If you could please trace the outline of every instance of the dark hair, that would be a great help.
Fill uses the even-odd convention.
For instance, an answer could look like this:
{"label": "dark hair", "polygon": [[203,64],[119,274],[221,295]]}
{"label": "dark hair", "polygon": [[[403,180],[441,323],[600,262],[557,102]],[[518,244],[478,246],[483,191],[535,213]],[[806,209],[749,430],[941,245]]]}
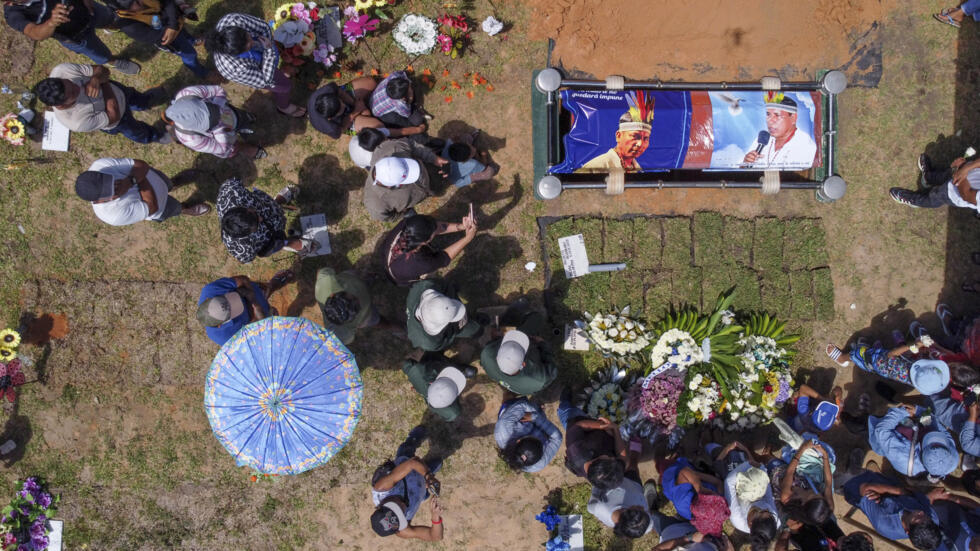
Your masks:
{"label": "dark hair", "polygon": [[373,128],[364,128],[358,132],[357,137],[358,143],[360,147],[367,151],[372,152],[387,138],[379,129]]}
{"label": "dark hair", "polygon": [[921,522],[910,523],[908,531],[910,541],[915,548],[924,551],[932,551],[939,547],[942,542],[942,533],[940,529],[932,520],[928,518]]}
{"label": "dark hair", "polygon": [[339,292],[329,296],[322,306],[321,310],[326,321],[335,325],[342,325],[354,319],[360,309],[357,299],[345,292]]}
{"label": "dark hair", "polygon": [[216,29],[207,34],[205,41],[205,46],[207,50],[214,53],[219,53],[234,56],[240,55],[247,50],[250,38],[249,32],[240,27],[234,26],[230,26],[219,30]]}
{"label": "dark hair", "polygon": [[841,537],[838,541],[838,551],[874,551],[874,545],[871,537],[863,532],[855,532]]}
{"label": "dark hair", "polygon": [[969,365],[958,362],[949,362],[948,364],[950,375],[950,381],[955,386],[963,388],[971,386],[980,382],[980,374],[976,369]]}
{"label": "dark hair", "polygon": [[784,505],[784,509],[788,516],[793,519],[806,525],[817,527],[825,523],[832,513],[829,505],[821,495],[803,502],[800,499],[792,500]]}
{"label": "dark hair", "polygon": [[967,492],[975,497],[980,498],[980,469],[972,469],[964,472],[961,478],[961,482]]}
{"label": "dark hair", "polygon": [[314,101],[314,108],[319,115],[329,118],[332,118],[338,115],[342,107],[341,102],[338,96],[333,94],[322,94]]}
{"label": "dark hair", "polygon": [[773,539],[777,536],[778,530],[774,516],[770,513],[758,517],[750,524],[750,535],[751,551],[766,551]]}
{"label": "dark hair", "polygon": [[516,472],[520,472],[525,468],[538,462],[543,454],[543,446],[540,440],[534,437],[529,436],[509,442],[506,447],[501,450],[501,456],[510,469]]}
{"label": "dark hair", "polygon": [[593,460],[588,469],[587,476],[588,481],[596,488],[603,491],[609,490],[617,486],[622,482],[624,475],[624,466],[621,460],[605,457]]}
{"label": "dark hair", "polygon": [[628,508],[621,508],[620,511],[619,521],[614,526],[614,535],[630,538],[638,538],[643,536],[646,532],[650,523],[650,514],[643,510]]}
{"label": "dark hair", "polygon": [[405,222],[398,240],[395,244],[396,253],[408,253],[416,250],[432,238],[438,228],[438,222],[432,217],[425,215],[415,215],[405,219]]}
{"label": "dark hair", "polygon": [[472,156],[471,146],[461,143],[454,143],[449,146],[448,153],[449,159],[455,162],[464,162],[470,159]]}
{"label": "dark hair", "polygon": [[409,89],[411,88],[411,82],[406,78],[393,78],[388,81],[385,91],[389,98],[394,99],[402,99],[407,97]]}
{"label": "dark hair", "polygon": [[258,229],[259,219],[257,214],[244,207],[237,207],[226,211],[220,222],[222,231],[231,237],[244,237],[254,232]]}
{"label": "dark hair", "polygon": [[40,101],[49,106],[59,106],[65,103],[67,99],[64,84],[60,78],[46,78],[38,82],[35,87],[34,92]]}

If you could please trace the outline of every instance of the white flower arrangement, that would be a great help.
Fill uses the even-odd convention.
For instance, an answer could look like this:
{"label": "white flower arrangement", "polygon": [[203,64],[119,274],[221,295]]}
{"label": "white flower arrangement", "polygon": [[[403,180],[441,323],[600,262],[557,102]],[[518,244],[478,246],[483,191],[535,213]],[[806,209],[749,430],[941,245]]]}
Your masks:
{"label": "white flower arrangement", "polygon": [[418,14],[410,13],[403,16],[393,30],[392,35],[395,42],[404,52],[410,55],[420,55],[429,54],[437,44],[438,26],[434,20]]}
{"label": "white flower arrangement", "polygon": [[638,353],[650,344],[647,331],[642,323],[629,317],[627,307],[621,313],[599,314],[592,316],[587,311],[584,315],[589,324],[582,326],[589,338],[603,354],[623,357]]}
{"label": "white flower arrangement", "polygon": [[618,383],[610,382],[604,384],[592,392],[585,409],[588,416],[594,418],[604,417],[615,423],[621,423],[626,417],[626,407],[622,392],[622,386]]}
{"label": "white flower arrangement", "polygon": [[661,335],[650,354],[651,365],[654,373],[672,368],[684,371],[690,366],[704,361],[704,351],[687,332],[677,329],[671,329]]}
{"label": "white flower arrangement", "polygon": [[493,36],[497,34],[502,31],[504,24],[492,16],[488,16],[482,23],[482,30],[490,36]]}
{"label": "white flower arrangement", "polygon": [[724,326],[729,326],[733,324],[735,320],[735,314],[730,310],[725,310],[721,312],[720,322]]}

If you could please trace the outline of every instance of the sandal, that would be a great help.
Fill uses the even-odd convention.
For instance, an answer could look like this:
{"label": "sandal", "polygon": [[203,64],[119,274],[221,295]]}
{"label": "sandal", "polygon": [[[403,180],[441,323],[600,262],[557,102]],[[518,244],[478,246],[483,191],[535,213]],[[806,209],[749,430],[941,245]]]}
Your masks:
{"label": "sandal", "polygon": [[283,201],[286,203],[290,203],[297,198],[300,190],[298,186],[292,185],[287,185],[278,192],[276,198],[282,197]]}
{"label": "sandal", "polygon": [[295,118],[301,118],[305,116],[307,112],[306,108],[292,104],[285,110],[277,108],[280,113],[287,116]]}
{"label": "sandal", "polygon": [[844,354],[842,350],[835,345],[831,344],[828,344],[826,350],[827,355],[832,360],[838,365],[842,367],[850,367],[851,362],[846,360],[842,361],[840,359],[843,354]]}
{"label": "sandal", "polygon": [[954,19],[950,14],[951,10],[948,8],[944,8],[941,12],[937,14],[933,14],[934,19],[942,23],[947,24],[955,28],[960,28],[961,24]]}
{"label": "sandal", "polygon": [[253,160],[258,160],[266,158],[268,155],[267,151],[263,148],[259,146],[256,152],[253,157]]}
{"label": "sandal", "polygon": [[938,303],[935,312],[941,324],[942,329],[947,336],[953,336],[950,330],[950,324],[953,320],[953,316],[949,306],[944,303]]}
{"label": "sandal", "polygon": [[922,325],[921,323],[916,320],[910,323],[909,330],[910,334],[918,341],[922,340],[923,336],[928,335],[928,333]]}
{"label": "sandal", "polygon": [[278,272],[270,279],[269,284],[281,287],[295,280],[295,273],[291,270],[286,269]]}

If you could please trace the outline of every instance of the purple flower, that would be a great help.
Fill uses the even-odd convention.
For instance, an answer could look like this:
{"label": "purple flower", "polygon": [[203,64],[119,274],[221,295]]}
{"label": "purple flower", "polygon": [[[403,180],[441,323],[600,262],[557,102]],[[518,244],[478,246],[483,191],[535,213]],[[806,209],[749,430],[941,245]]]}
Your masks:
{"label": "purple flower", "polygon": [[22,505],[20,508],[20,512],[25,516],[29,516],[31,511],[31,508],[27,505]]}
{"label": "purple flower", "polygon": [[357,17],[348,19],[343,26],[342,32],[345,37],[350,43],[354,43],[359,39],[365,37],[369,31],[377,30],[379,23],[379,19],[372,19],[366,14]]}
{"label": "purple flower", "polygon": [[32,538],[45,535],[46,530],[43,522],[41,522],[38,520],[33,523],[30,528],[30,533]]}
{"label": "purple flower", "polygon": [[38,536],[32,536],[31,541],[31,545],[35,551],[42,551],[47,549],[49,544],[49,540],[47,536],[43,535]]}
{"label": "purple flower", "polygon": [[17,550],[18,551],[34,551],[31,545],[27,543],[23,543],[23,544],[18,545]]}
{"label": "purple flower", "polygon": [[45,492],[41,492],[36,499],[37,504],[44,508],[46,508],[50,506],[52,502],[52,498],[51,495]]}
{"label": "purple flower", "polygon": [[792,391],[788,379],[781,379],[779,391],[776,398],[777,403],[785,402],[789,398]]}
{"label": "purple flower", "polygon": [[23,489],[29,492],[34,493],[40,490],[40,486],[36,478],[37,477],[30,477],[24,482]]}

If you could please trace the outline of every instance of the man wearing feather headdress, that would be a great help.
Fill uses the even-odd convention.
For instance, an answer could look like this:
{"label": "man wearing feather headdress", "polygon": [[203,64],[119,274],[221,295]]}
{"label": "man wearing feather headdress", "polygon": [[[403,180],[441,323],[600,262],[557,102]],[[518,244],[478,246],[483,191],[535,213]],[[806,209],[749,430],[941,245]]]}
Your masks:
{"label": "man wearing feather headdress", "polygon": [[798,107],[796,101],[786,96],[781,92],[767,91],[764,98],[766,109],[766,122],[769,138],[763,143],[758,139],[751,145],[744,158],[743,162],[755,168],[809,168],[815,160],[816,146],[812,138],[806,133],[798,130],[796,125]]}
{"label": "man wearing feather headdress", "polygon": [[594,158],[589,161],[575,172],[580,173],[609,172],[616,169],[620,169],[629,172],[638,172],[642,170],[636,159],[644,153],[649,145],[651,130],[651,125],[654,115],[654,98],[640,91],[626,93],[625,97],[630,109],[620,117],[616,138],[616,146],[605,153]]}

